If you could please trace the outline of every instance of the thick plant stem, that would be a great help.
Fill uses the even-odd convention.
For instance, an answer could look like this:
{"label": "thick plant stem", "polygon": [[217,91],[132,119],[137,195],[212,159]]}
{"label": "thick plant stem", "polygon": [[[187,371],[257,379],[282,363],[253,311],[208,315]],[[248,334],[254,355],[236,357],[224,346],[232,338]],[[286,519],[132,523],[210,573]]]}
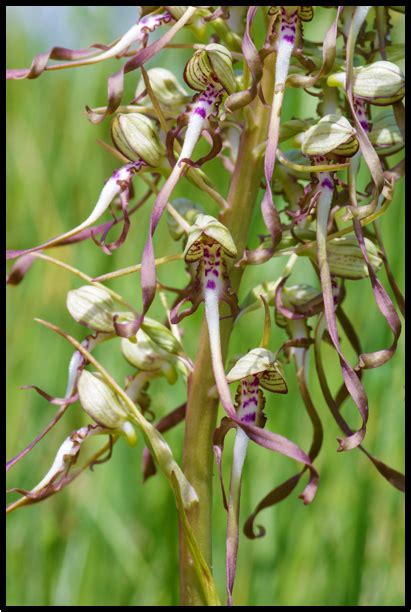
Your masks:
{"label": "thick plant stem", "polygon": [[[201,332],[195,365],[189,388],[183,456],[183,470],[199,497],[200,503],[187,513],[191,526],[207,563],[212,567],[212,534],[211,527],[213,464],[212,439],[217,419],[218,399],[210,395],[210,391],[215,385],[210,353],[207,324],[204,320]],[[240,255],[246,246],[248,232],[259,189],[262,169],[262,158],[256,159],[253,155],[254,148],[266,139],[270,112],[257,98],[249,109],[254,122],[243,133],[241,138],[238,157],[227,200],[229,206],[220,219],[229,228]],[[204,602],[192,565],[182,530],[180,530],[180,590],[181,604],[185,606],[202,606]],[[268,57],[264,66],[263,86],[265,91],[273,91],[274,73],[274,57]],[[233,322],[230,317],[221,322],[221,345],[223,357],[225,358]],[[237,292],[241,279],[243,268],[234,268],[230,274],[232,289]]]}

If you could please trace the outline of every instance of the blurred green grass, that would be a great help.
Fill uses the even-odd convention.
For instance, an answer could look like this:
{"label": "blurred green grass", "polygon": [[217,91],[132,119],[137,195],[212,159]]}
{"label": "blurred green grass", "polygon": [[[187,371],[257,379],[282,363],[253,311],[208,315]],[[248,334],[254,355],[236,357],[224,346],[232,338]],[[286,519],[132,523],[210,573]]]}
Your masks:
{"label": "blurred green grass", "polygon": [[[140,468],[141,444],[134,450],[119,442],[111,461],[84,475],[63,492],[45,502],[12,514],[7,521],[7,605],[178,605],[178,540],[176,512],[170,489],[159,475],[142,486]],[[316,376],[312,371],[312,392],[326,428],[324,446],[317,463],[322,479],[315,503],[305,508],[295,495],[258,517],[268,530],[265,538],[251,542],[241,535],[235,598],[237,605],[323,605],[342,606],[403,605],[404,510],[403,496],[387,484],[363,455],[356,451],[340,454],[335,453],[338,430],[322,400]],[[98,137],[108,141],[108,122],[96,127],[86,122],[84,106],[105,104],[107,76],[115,70],[115,63],[44,75],[38,80],[8,83],[7,91],[7,247],[22,248],[36,244],[80,222],[91,209],[102,185],[117,163],[95,143]],[[81,339],[85,330],[73,322],[65,308],[66,291],[81,284],[78,278],[38,260],[21,286],[7,289],[7,458],[21,450],[50,419],[54,409],[33,392],[18,389],[25,384],[36,384],[57,396],[64,393],[70,348],[61,338],[33,322],[34,317],[46,318]],[[403,469],[404,350],[402,338],[394,359],[378,370],[367,372],[365,378],[370,404],[370,421],[366,440],[368,449],[397,469]],[[139,261],[147,232],[150,205],[144,206],[135,218],[126,244],[109,258],[89,242],[53,250],[51,254],[95,276]],[[294,473],[295,463],[252,446],[246,463],[241,512],[244,520],[268,490]],[[87,421],[75,404],[53,431],[9,475],[8,486],[32,487],[48,468],[60,443],[74,429]],[[346,307],[367,351],[389,345],[390,331],[377,309],[367,280],[348,284]],[[290,388],[288,397],[267,398],[268,426],[308,449],[311,431],[290,366],[285,366]],[[106,42],[118,35],[113,7],[106,7],[85,27],[85,15],[79,7],[70,7],[67,29],[79,47],[98,40]],[[26,67],[35,53],[48,48],[34,28],[8,11],[8,67]],[[403,183],[381,225],[390,262],[401,287],[404,279]],[[214,508],[214,572],[221,595],[225,588],[225,517],[216,481]],[[259,312],[241,320],[231,340],[230,355],[250,349],[262,332]],[[184,401],[184,387],[180,381],[174,388],[159,380],[152,385],[152,403],[158,417]],[[283,118],[312,116],[317,101],[300,91],[287,92]],[[240,298],[258,282],[275,279],[285,262],[274,260],[245,272]],[[129,371],[114,340],[111,352],[101,349],[95,353],[120,383]],[[194,358],[202,309],[183,324],[186,350]],[[111,286],[139,306],[140,293],[137,275],[112,282]],[[180,74],[188,51],[163,51],[157,63]],[[158,272],[161,280],[181,286],[187,281],[181,263],[174,263]],[[215,205],[186,181],[176,191],[176,196],[192,197],[215,215]],[[170,240],[164,220],[157,234],[157,255],[177,252],[179,245]],[[177,457],[181,460],[182,426],[166,435]],[[340,384],[339,369],[330,351],[328,372],[333,390]],[[295,281],[316,281],[305,261],[296,268]],[[226,185],[226,176],[215,160],[208,165],[216,184]],[[265,232],[257,206],[249,236]],[[126,97],[131,98],[137,79],[136,72],[127,77]],[[343,410],[354,426],[359,421],[349,401]],[[321,29],[321,14],[328,24],[330,12],[320,11],[315,25]],[[271,340],[277,345],[283,339],[282,331],[275,329]],[[153,316],[164,316],[158,300],[152,308]],[[137,197],[144,192],[144,183],[134,180]],[[225,465],[229,467],[230,440]],[[397,34],[403,36],[399,20]],[[387,287],[385,272],[380,276]]]}

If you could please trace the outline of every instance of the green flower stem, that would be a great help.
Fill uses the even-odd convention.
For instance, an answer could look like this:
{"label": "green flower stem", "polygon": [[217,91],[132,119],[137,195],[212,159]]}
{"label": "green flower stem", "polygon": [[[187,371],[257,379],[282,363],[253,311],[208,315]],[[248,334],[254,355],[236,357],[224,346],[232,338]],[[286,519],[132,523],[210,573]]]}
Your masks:
{"label": "green flower stem", "polygon": [[[212,557],[212,495],[213,463],[212,438],[217,419],[218,399],[211,397],[210,391],[215,385],[211,361],[207,323],[203,321],[196,361],[189,388],[183,457],[183,471],[194,487],[201,502],[187,512],[188,519],[206,561],[211,568]],[[266,139],[269,120],[270,110],[261,104],[260,100],[256,99],[251,106],[250,116],[254,118],[254,123],[243,132],[240,143],[238,156],[227,200],[228,207],[221,216],[221,221],[229,228],[240,254],[244,251],[247,239],[253,211],[259,192],[263,158],[255,159],[253,154],[254,148]],[[180,534],[180,580],[181,604],[187,606],[198,606],[205,605],[192,563],[182,528]],[[274,73],[274,57],[268,57],[264,67],[263,86],[265,91],[273,91]],[[221,322],[221,346],[224,358],[226,353],[233,323],[230,317]],[[231,284],[234,291],[238,290],[244,268],[233,268],[231,275]]]}

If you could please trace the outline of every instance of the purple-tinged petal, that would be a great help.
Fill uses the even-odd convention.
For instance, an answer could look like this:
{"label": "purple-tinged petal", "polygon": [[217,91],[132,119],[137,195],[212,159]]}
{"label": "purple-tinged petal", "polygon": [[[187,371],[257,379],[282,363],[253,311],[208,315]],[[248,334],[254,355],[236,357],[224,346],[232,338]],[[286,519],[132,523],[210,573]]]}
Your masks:
{"label": "purple-tinged petal", "polygon": [[294,74],[290,75],[287,80],[287,85],[294,87],[312,88],[319,79],[328,75],[333,68],[335,60],[336,50],[336,40],[338,32],[338,22],[343,6],[338,6],[335,20],[330,27],[325,36],[322,47],[323,59],[321,68],[317,74],[309,76]]}
{"label": "purple-tinged petal", "polygon": [[225,437],[230,430],[235,427],[234,422],[225,416],[221,421],[221,422],[218,428],[214,431],[213,438],[213,450],[215,457],[218,470],[223,502],[224,508],[228,510],[227,496],[226,495],[222,471],[222,453],[223,455]]}
{"label": "purple-tinged petal", "polygon": [[30,69],[10,69],[6,70],[6,79],[13,79],[17,80],[24,79],[33,79],[38,77],[47,69],[47,65],[50,59],[57,60],[63,60],[76,61],[90,56],[96,53],[96,50],[106,50],[111,47],[97,43],[88,48],[77,50],[73,50],[61,47],[54,47],[48,52],[42,53],[35,56]]}
{"label": "purple-tinged petal", "polygon": [[61,418],[67,409],[69,404],[68,403],[61,406],[53,418],[38,436],[18,454],[6,463],[6,471],[8,471],[21,459],[32,450],[37,443],[48,433]]}
{"label": "purple-tinged petal", "polygon": [[298,484],[302,473],[300,472],[281,484],[270,492],[257,506],[253,513],[248,518],[244,525],[244,533],[248,538],[253,539],[259,538],[264,536],[266,532],[265,528],[258,524],[256,533],[255,529],[254,522],[258,514],[264,509],[273,506],[289,496]]}
{"label": "purple-tinged petal", "polygon": [[381,235],[377,222],[374,222],[374,226],[375,234],[380,250],[388,280],[395,297],[399,310],[405,318],[405,299],[399,287],[393,274],[390,266],[388,260],[385,250]]}
{"label": "purple-tinged petal", "polygon": [[[315,358],[316,368],[321,389],[325,400],[335,420],[346,436],[351,437],[354,435],[352,430],[347,423],[341,414],[340,410],[342,403],[348,394],[339,391],[335,400],[334,399],[328,385],[327,377],[323,366],[321,346],[322,346],[322,339],[325,329],[324,320],[320,318],[317,324],[315,332]],[[392,486],[401,491],[405,491],[405,480],[404,475],[392,468],[375,457],[364,448],[361,444],[358,447],[370,460],[379,472]]]}
{"label": "purple-tinged petal", "polygon": [[366,262],[373,291],[377,306],[386,320],[394,335],[394,339],[390,348],[370,353],[364,353],[359,356],[359,363],[361,368],[374,368],[384,364],[392,357],[396,350],[398,340],[401,333],[401,322],[392,302],[388,294],[380,282],[369,260],[365,245],[363,232],[361,224],[358,219],[354,219],[354,228],[365,262]]}
{"label": "purple-tinged petal", "polygon": [[357,406],[362,419],[362,424],[360,429],[347,439],[339,439],[340,445],[337,451],[351,450],[360,444],[365,434],[368,417],[368,403],[365,391],[357,374],[347,360],[341,350],[336,321],[332,282],[327,255],[327,234],[328,222],[332,199],[333,190],[323,186],[317,205],[317,254],[324,304],[324,312],[328,330],[333,344],[338,354],[342,373],[347,389]]}
{"label": "purple-tinged petal", "polygon": [[28,254],[18,259],[18,261],[11,267],[10,272],[6,277],[6,284],[13,285],[18,285],[23,279],[33,263],[35,259],[34,255]]}
{"label": "purple-tinged petal", "polygon": [[246,27],[242,43],[242,49],[245,60],[250,72],[252,80],[251,87],[247,90],[232,94],[228,97],[225,103],[225,107],[228,111],[233,112],[251,103],[257,93],[257,86],[261,80],[263,71],[262,62],[259,53],[252,40],[250,30],[259,6],[250,6],[247,12],[246,23]]}
{"label": "purple-tinged petal", "polygon": [[106,254],[111,255],[112,251],[118,249],[125,241],[127,237],[130,226],[130,220],[127,208],[129,200],[129,190],[128,188],[120,193],[120,197],[123,226],[122,231],[119,237],[114,241],[107,244],[105,241],[107,235],[113,225],[117,224],[120,221],[116,219],[108,225],[103,232],[100,241],[95,239],[94,232],[91,235],[93,239],[102,249]]}
{"label": "purple-tinged petal", "polygon": [[59,398],[51,395],[47,393],[36,385],[25,385],[19,388],[23,390],[27,390],[32,389],[36,391],[40,395],[50,403],[54,405],[66,405],[64,404],[70,405],[78,400],[78,394],[76,393],[72,396],[68,398]]}

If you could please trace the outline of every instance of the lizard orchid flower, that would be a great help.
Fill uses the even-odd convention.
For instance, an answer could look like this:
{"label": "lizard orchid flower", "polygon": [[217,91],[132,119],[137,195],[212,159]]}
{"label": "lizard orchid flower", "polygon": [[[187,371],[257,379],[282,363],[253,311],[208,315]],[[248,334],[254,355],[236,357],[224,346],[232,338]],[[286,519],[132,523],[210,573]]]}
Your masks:
{"label": "lizard orchid flower", "polygon": [[112,123],[112,136],[114,144],[124,157],[130,160],[126,165],[115,171],[105,184],[93,210],[87,218],[79,225],[71,230],[56,237],[38,246],[22,250],[7,251],[7,258],[12,259],[16,257],[58,245],[79,234],[93,225],[108,208],[114,199],[119,195],[124,219],[125,229],[119,241],[120,245],[125,239],[129,225],[127,209],[132,178],[135,174],[141,171],[153,172],[161,163],[164,152],[163,147],[154,124],[150,119],[140,113],[133,113],[116,116]]}

